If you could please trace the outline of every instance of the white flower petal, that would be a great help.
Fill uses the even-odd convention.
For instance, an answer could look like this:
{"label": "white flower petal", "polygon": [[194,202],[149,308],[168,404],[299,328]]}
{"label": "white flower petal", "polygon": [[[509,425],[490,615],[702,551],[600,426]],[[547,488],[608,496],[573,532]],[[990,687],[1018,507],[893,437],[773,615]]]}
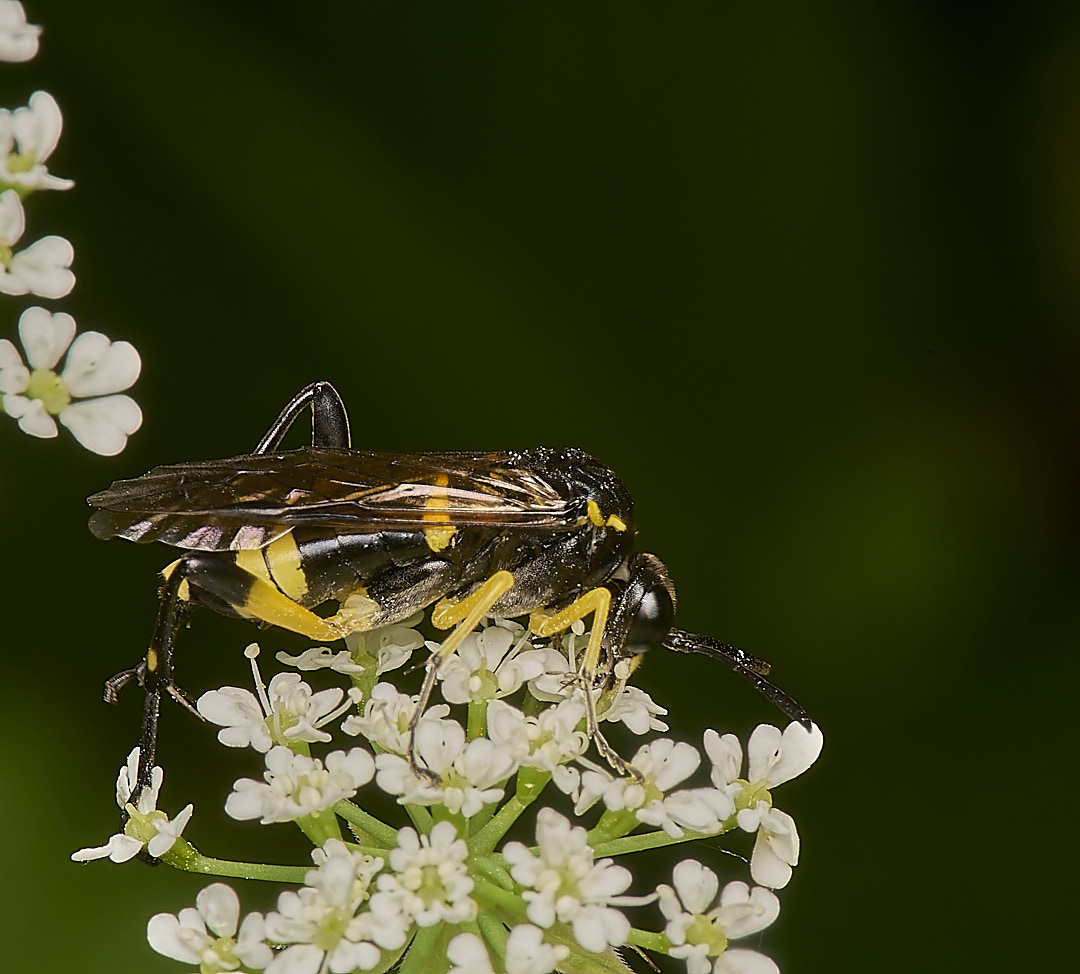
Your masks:
{"label": "white flower petal", "polygon": [[129,388],[136,381],[141,369],[141,361],[137,350],[127,341],[112,342],[100,332],[91,331],[81,334],[72,344],[61,376],[70,394],[80,398],[109,395]]}
{"label": "white flower petal", "polygon": [[0,61],[15,62],[24,62],[30,60],[36,55],[39,45],[40,26],[28,24],[22,4],[17,0],[4,0],[0,5]]}
{"label": "white flower petal", "polygon": [[44,162],[57,146],[62,129],[62,115],[58,104],[53,96],[47,92],[39,90],[31,96],[26,107],[16,109],[13,113],[13,132],[22,152],[30,152],[38,163]]}
{"label": "white flower petal", "polygon": [[19,240],[25,229],[25,216],[22,204],[18,194],[14,189],[9,189],[0,194],[0,242],[11,246]]}
{"label": "white flower petal", "polygon": [[74,288],[75,276],[69,268],[74,256],[73,247],[67,239],[56,235],[47,235],[14,256],[9,265],[10,276],[22,281],[27,291],[41,297],[55,299],[66,296]]}
{"label": "white flower petal", "polygon": [[0,339],[0,394],[19,394],[25,392],[29,383],[30,371],[22,361],[21,357],[12,342],[6,339]]}
{"label": "white flower petal", "polygon": [[3,400],[4,411],[12,417],[17,419],[20,428],[30,435],[42,438],[51,438],[56,436],[58,431],[53,417],[47,413],[42,402],[36,399],[32,399],[19,395],[4,395]]}
{"label": "white flower petal", "polygon": [[719,890],[719,882],[716,873],[696,860],[686,859],[677,864],[673,871],[673,882],[680,900],[687,911],[693,914],[704,914],[712,905]]}
{"label": "white flower petal", "polygon": [[150,945],[156,952],[183,963],[200,964],[200,958],[197,952],[192,949],[189,939],[181,935],[181,931],[190,929],[181,924],[177,916],[166,913],[159,913],[151,918],[147,925],[147,938]]}
{"label": "white flower petal", "polygon": [[214,883],[201,890],[196,899],[196,907],[204,919],[209,929],[221,937],[233,937],[238,929],[240,903],[237,895],[231,887],[223,883]]}
{"label": "white flower petal", "polygon": [[447,946],[447,957],[453,965],[448,974],[492,974],[492,968],[489,953],[480,938],[471,933],[462,933],[454,937]]}
{"label": "white flower petal", "polygon": [[27,359],[32,369],[54,369],[63,354],[71,344],[76,332],[76,322],[70,314],[60,312],[52,313],[41,307],[34,306],[23,312],[19,320],[19,331],[20,339],[27,353]]}
{"label": "white flower petal", "polygon": [[742,949],[728,949],[717,960],[715,965],[712,969],[713,974],[780,974],[780,970],[776,963],[766,956],[755,951]]}
{"label": "white flower petal", "polygon": [[142,423],[142,413],[136,402],[126,395],[114,395],[72,403],[61,412],[59,419],[85,448],[104,456],[114,456],[124,449],[128,436],[136,431]]}
{"label": "white flower petal", "polygon": [[723,927],[728,939],[739,939],[759,932],[773,923],[779,915],[780,907],[779,900],[771,890],[760,887],[751,888],[743,881],[733,881],[726,885],[720,895],[720,905],[715,912],[716,919]]}

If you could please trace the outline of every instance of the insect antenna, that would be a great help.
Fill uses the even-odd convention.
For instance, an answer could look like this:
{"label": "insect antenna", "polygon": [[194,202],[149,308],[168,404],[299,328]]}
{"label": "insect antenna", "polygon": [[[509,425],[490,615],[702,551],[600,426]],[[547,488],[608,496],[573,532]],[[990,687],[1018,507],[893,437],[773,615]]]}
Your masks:
{"label": "insect antenna", "polygon": [[788,694],[764,678],[764,674],[769,672],[770,666],[767,662],[741,649],[720,642],[708,636],[672,628],[662,644],[670,650],[686,653],[695,653],[719,660],[746,679],[780,710],[809,730],[813,723],[806,711]]}

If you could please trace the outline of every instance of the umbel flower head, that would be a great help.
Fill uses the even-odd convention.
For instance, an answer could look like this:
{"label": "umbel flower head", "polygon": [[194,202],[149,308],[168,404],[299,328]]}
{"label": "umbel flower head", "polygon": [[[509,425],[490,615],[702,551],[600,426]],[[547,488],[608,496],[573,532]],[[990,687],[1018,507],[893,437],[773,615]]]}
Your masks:
{"label": "umbel flower head", "polygon": [[[19,321],[19,336],[26,353],[26,364],[12,342],[0,338],[0,391],[3,411],[18,420],[19,428],[33,436],[47,438],[57,436],[57,421],[68,429],[85,448],[110,457],[122,451],[129,436],[141,426],[142,412],[132,397],[117,394],[130,387],[139,375],[141,364],[137,350],[127,342],[112,342],[103,334],[92,331],[76,336],[76,324],[71,315],[33,307],[23,312]],[[56,372],[58,362],[67,353],[62,371]]]}
{"label": "umbel flower head", "polygon": [[[645,890],[634,874],[632,853],[726,833],[772,829],[770,789],[805,769],[820,748],[820,732],[793,723],[784,731],[764,725],[751,736],[748,779],[739,778],[742,751],[726,736],[707,737],[708,763],[691,743],[652,736],[632,754],[632,770],[621,777],[589,757],[584,690],[567,670],[563,639],[539,640],[514,622],[496,619],[469,635],[441,674],[445,700],[425,706],[403,687],[379,678],[400,670],[424,639],[407,625],[369,633],[338,653],[319,646],[287,659],[342,686],[316,690],[295,672],[278,673],[265,687],[250,646],[255,688],[223,687],[204,694],[197,704],[222,742],[262,767],[262,775],[236,780],[225,800],[225,811],[239,822],[274,829],[293,823],[313,842],[312,867],[230,862],[204,856],[178,834],[191,810],[171,820],[155,809],[162,776],[155,768],[152,787],[131,804],[137,755],[122,773],[118,798],[130,817],[122,834],[75,857],[123,859],[145,851],[178,868],[202,873],[274,880],[287,884],[272,911],[242,916],[235,892],[218,881],[205,887],[193,907],[151,918],[147,935],[154,950],[204,972],[265,971],[269,974],[342,974],[359,971],[543,974],[555,970],[602,974],[630,970],[619,953],[630,945],[668,954],[694,974],[773,974],[778,969],[765,954],[729,944],[760,932],[779,916],[779,899],[763,882],[789,878],[792,855],[780,854],[787,876],[770,866],[755,886],[734,878],[722,888],[710,865],[683,857],[666,884]],[[641,734],[656,734],[662,709],[643,692],[618,683],[591,691],[601,724],[619,722]],[[389,822],[368,811],[373,789],[397,803],[404,820]],[[648,911],[652,921],[635,927],[629,908]],[[708,844],[694,848],[716,862]]]}

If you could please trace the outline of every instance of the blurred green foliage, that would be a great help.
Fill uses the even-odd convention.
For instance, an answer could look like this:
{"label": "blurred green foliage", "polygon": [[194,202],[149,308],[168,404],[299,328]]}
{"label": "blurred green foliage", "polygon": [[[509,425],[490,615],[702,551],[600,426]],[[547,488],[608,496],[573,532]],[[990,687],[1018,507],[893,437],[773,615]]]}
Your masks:
{"label": "blurred green foliage", "polygon": [[[70,850],[103,841],[116,825],[111,782],[136,733],[138,693],[113,710],[98,702],[101,680],[140,657],[155,613],[155,576],[169,552],[94,541],[85,529],[85,495],[159,463],[248,451],[288,396],[314,377],[334,380],[352,408],[355,442],[372,448],[432,450],[578,444],[614,467],[634,491],[643,546],[665,557],[680,591],[680,621],[772,659],[775,678],[820,720],[827,742],[819,767],[775,796],[799,821],[805,857],[761,946],[789,972],[1055,969],[1073,876],[1071,843],[1059,827],[1077,673],[1077,372],[1080,361],[1080,18],[1073,5],[1012,3],[596,5],[395,5],[25,0],[46,34],[33,64],[0,66],[0,103],[14,108],[39,87],[58,97],[67,127],[51,167],[77,188],[28,201],[28,234],[62,232],[75,242],[76,291],[54,306],[142,351],[144,427],[116,460],[0,428],[7,741],[1,823],[11,970],[180,971],[145,945],[146,918],[189,905],[203,882],[159,868],[68,863]],[[214,747],[210,732],[173,707],[164,717],[165,809],[196,801],[192,837],[206,853],[301,860],[303,842],[266,852],[264,830],[226,822],[220,808],[232,777],[258,769]],[[689,740],[710,724],[744,730],[777,716],[742,683],[704,661],[655,653],[641,678]],[[241,650],[256,630],[202,613],[183,637],[180,678],[193,691],[246,678]],[[21,301],[3,297],[3,334],[12,335]],[[303,648],[285,633],[259,635],[266,648]],[[244,906],[268,907],[269,893],[249,888]]]}

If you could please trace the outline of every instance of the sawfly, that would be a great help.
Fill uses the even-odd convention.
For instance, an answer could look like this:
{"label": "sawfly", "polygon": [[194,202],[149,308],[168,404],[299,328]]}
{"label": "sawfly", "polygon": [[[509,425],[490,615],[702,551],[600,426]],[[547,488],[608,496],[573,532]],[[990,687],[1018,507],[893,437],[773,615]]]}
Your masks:
{"label": "sawfly", "polygon": [[[371,452],[352,448],[347,412],[337,391],[327,382],[314,382],[295,395],[251,454],[164,466],[90,496],[90,529],[98,538],[165,543],[183,553],[165,569],[161,601],[150,645],[143,661],[106,682],[106,699],[112,702],[123,685],[134,679],[146,690],[137,793],[146,785],[153,765],[162,695],[187,702],[173,678],[174,643],[187,606],[196,605],[290,630],[322,643],[396,623],[433,604],[432,625],[452,631],[430,660],[412,732],[431,690],[439,666],[487,614],[509,618],[529,615],[529,629],[538,637],[554,637],[581,620],[591,619],[589,643],[577,663],[577,684],[589,691],[613,679],[616,665],[655,645],[716,658],[748,679],[788,716],[809,726],[809,716],[792,698],[764,679],[768,663],[709,637],[673,628],[676,593],[663,563],[653,554],[636,552],[633,507],[628,489],[608,467],[575,448],[488,453],[419,453]],[[586,691],[588,731],[603,755],[619,773],[635,773],[602,739],[590,693]],[[312,414],[311,446],[282,451],[284,435],[306,409]],[[417,773],[429,775],[410,748],[410,762]]]}

